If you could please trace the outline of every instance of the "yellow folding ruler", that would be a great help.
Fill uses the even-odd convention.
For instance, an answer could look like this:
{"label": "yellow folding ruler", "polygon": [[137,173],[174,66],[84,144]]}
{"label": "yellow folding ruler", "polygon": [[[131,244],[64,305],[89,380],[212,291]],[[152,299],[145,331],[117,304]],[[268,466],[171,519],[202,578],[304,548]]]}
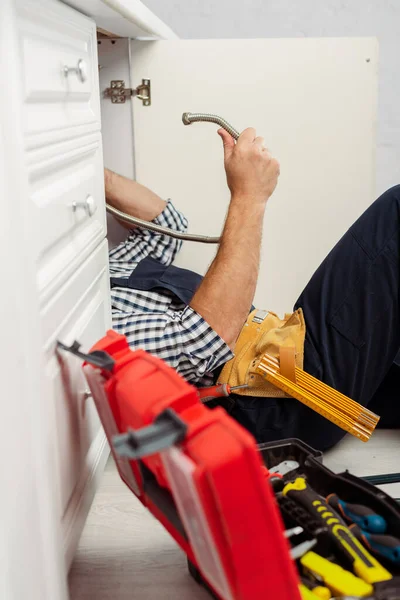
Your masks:
{"label": "yellow folding ruler", "polygon": [[363,406],[310,375],[301,369],[295,367],[295,382],[285,377],[280,373],[279,360],[265,353],[256,367],[256,371],[274,385],[301,402],[341,428],[364,442],[369,440],[378,422],[380,417]]}

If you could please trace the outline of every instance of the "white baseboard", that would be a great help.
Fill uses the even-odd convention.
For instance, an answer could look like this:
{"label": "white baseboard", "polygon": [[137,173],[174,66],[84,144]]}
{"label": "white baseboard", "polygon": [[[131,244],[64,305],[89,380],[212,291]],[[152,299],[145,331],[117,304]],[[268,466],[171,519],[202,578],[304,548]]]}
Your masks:
{"label": "white baseboard", "polygon": [[69,502],[67,509],[63,517],[61,526],[62,530],[65,561],[66,570],[69,570],[77,548],[82,531],[84,526],[96,491],[99,485],[106,462],[109,455],[109,446],[103,429],[101,427],[87,454],[84,466],[80,477]]}

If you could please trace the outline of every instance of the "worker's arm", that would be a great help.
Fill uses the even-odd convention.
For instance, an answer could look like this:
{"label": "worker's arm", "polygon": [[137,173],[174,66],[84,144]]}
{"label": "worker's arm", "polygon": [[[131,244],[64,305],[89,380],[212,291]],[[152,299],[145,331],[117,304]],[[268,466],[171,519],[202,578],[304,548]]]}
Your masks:
{"label": "worker's arm", "polygon": [[[138,218],[151,221],[157,217],[165,208],[166,202],[149,189],[137,182],[115,173],[105,168],[104,170],[105,192],[106,198],[109,204],[121,211]],[[122,223],[126,227],[132,230],[132,226]]]}
{"label": "worker's arm", "polygon": [[[161,226],[166,227],[182,232],[186,232],[188,224],[186,218],[171,203],[163,200],[156,194],[140,184],[104,168],[105,191],[107,202],[116,208],[132,216],[149,221]],[[136,228],[121,222],[123,225],[131,230],[126,240],[110,251],[109,257],[110,271],[112,275],[128,275],[132,270],[132,266],[147,257],[155,258],[164,264],[171,264],[182,245],[182,241],[149,230]]]}
{"label": "worker's arm", "polygon": [[225,166],[228,184],[231,192],[231,200],[220,245],[216,256],[204,279],[189,305],[208,322],[208,323],[232,349],[247,318],[254,296],[258,277],[263,221],[266,204],[276,187],[279,174],[279,164],[264,147],[262,138],[256,136],[255,129],[249,128],[241,134],[236,144],[229,134],[224,130],[218,130],[224,144]]}

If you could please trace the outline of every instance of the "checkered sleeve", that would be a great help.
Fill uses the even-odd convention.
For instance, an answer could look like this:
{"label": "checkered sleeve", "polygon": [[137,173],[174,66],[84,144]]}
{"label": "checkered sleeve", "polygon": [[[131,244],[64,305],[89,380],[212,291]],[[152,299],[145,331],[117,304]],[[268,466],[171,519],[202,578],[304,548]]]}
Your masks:
{"label": "checkered sleeve", "polygon": [[114,314],[113,319],[113,328],[127,337],[130,347],[134,349],[140,348],[163,359],[187,380],[192,383],[198,382],[209,372],[231,359],[233,355],[229,347],[224,341],[208,324],[199,314],[187,305],[184,309],[178,311],[170,309],[164,313]]}
{"label": "checkered sleeve", "polygon": [[[164,265],[168,265],[172,263],[183,242],[174,238],[145,229],[136,228],[131,230],[127,238],[109,253],[111,274],[113,271],[113,265],[117,267],[122,264],[133,263],[137,263],[147,257],[151,257],[156,259]],[[169,199],[162,213],[153,220],[155,224],[170,228],[177,231],[184,232],[187,230],[188,223],[184,215],[175,208]]]}

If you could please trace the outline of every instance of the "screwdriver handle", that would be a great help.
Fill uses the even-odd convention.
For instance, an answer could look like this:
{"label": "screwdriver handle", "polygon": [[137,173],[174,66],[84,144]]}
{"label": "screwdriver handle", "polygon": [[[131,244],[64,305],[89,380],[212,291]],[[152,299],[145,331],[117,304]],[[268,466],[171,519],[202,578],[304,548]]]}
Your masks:
{"label": "screwdriver handle", "polygon": [[345,524],[339,514],[320,496],[311,488],[303,477],[299,477],[293,482],[288,483],[283,490],[282,494],[287,496],[300,504],[305,508],[319,521],[323,523],[328,529],[331,535],[331,539],[351,563],[355,573],[367,583],[374,583],[391,579],[392,575],[370,554]]}
{"label": "screwdriver handle", "polygon": [[354,524],[349,527],[356,537],[364,542],[367,547],[381,556],[396,564],[400,564],[400,540],[394,536],[381,534],[373,534],[363,530],[358,525]]}
{"label": "screwdriver handle", "polygon": [[329,505],[333,507],[345,520],[356,524],[363,530],[378,534],[382,534],[386,532],[387,526],[386,520],[381,516],[377,514],[371,509],[363,505],[357,504],[351,504],[343,501],[334,492],[325,498]]}
{"label": "screwdriver handle", "polygon": [[301,584],[309,590],[311,590],[316,597],[323,600],[330,600],[332,596],[329,589],[321,584],[321,583],[309,578],[302,576],[301,579]]}
{"label": "screwdriver handle", "polygon": [[285,486],[285,483],[281,474],[277,473],[272,473],[264,466],[261,467],[263,473],[268,481],[272,487],[273,491],[276,493],[281,492]]}
{"label": "screwdriver handle", "polygon": [[221,384],[213,386],[201,388],[198,388],[199,398],[204,402],[216,398],[222,397],[226,397],[230,395],[231,389],[228,384],[224,383],[225,384]]}
{"label": "screwdriver handle", "polygon": [[336,596],[352,596],[365,598],[373,593],[373,586],[355,575],[351,572],[310,550],[307,554],[300,558],[300,563],[305,574],[309,575],[331,590],[332,594]]}
{"label": "screwdriver handle", "polygon": [[[321,596],[317,595],[314,591],[314,590],[309,589],[307,586],[302,583],[300,584],[299,585],[299,589],[301,597],[302,600],[320,600]],[[330,593],[328,597],[327,595],[327,598],[331,598],[331,597]]]}

